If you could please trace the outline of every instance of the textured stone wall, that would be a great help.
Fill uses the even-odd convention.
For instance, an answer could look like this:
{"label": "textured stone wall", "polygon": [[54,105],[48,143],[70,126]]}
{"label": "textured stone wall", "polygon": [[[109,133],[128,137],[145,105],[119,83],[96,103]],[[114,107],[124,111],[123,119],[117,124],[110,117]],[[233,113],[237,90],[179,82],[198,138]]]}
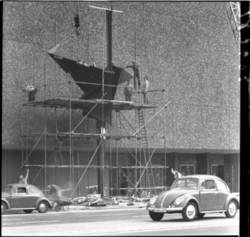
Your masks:
{"label": "textured stone wall", "polygon": [[[113,13],[113,61],[115,65],[125,66],[135,59],[140,66],[141,76],[149,75],[151,89],[166,89],[165,94],[159,93],[150,93],[149,98],[150,102],[156,104],[159,108],[149,111],[145,111],[145,121],[149,120],[165,103],[170,102],[169,106],[164,110],[149,123],[147,129],[148,135],[162,136],[166,134],[166,147],[180,149],[239,149],[239,59],[238,50],[226,14],[225,3],[221,2],[146,2],[118,2],[112,3],[114,8],[125,11],[123,14]],[[98,67],[104,67],[106,58],[105,31],[105,12],[90,8],[88,2],[79,2],[79,9],[76,2],[4,2],[3,17],[3,94],[2,137],[4,146],[20,146],[22,140],[19,136],[25,132],[43,132],[46,119],[49,131],[55,131],[55,115],[53,109],[33,108],[25,108],[21,105],[28,100],[22,90],[26,84],[32,83],[38,87],[37,99],[52,98],[56,96],[70,96],[79,97],[81,93],[78,87],[74,84],[71,89],[67,82],[69,79],[62,71],[48,56],[46,52],[57,43],[62,44],[58,51],[60,55],[76,59],[83,59],[87,62],[91,63],[95,62]],[[61,131],[67,131],[69,125],[67,112],[61,110],[58,122]],[[73,20],[74,15],[78,10],[80,14],[80,37],[76,37],[74,33]],[[164,147],[164,140],[157,138],[149,140],[150,147]],[[124,113],[134,127],[138,128],[134,111]],[[82,125],[79,131],[87,131],[90,127],[94,132],[94,122],[90,121]],[[72,118],[72,124],[77,124],[81,116],[80,111],[74,111]],[[123,99],[122,88],[118,88],[116,99]],[[126,134],[133,131],[126,125],[122,132]],[[129,146],[135,146],[134,142],[124,141]],[[109,5],[109,3],[95,3],[102,6]],[[115,122],[111,129],[115,131]]]}

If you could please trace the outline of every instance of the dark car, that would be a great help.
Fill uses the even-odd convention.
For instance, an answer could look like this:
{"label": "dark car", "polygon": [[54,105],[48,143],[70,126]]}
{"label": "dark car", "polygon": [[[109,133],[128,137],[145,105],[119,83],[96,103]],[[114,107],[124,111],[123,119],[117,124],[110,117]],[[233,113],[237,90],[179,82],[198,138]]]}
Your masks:
{"label": "dark car", "polygon": [[4,189],[2,193],[1,206],[1,210],[2,214],[6,212],[6,210],[22,210],[26,213],[30,213],[34,210],[36,210],[41,213],[43,213],[47,212],[50,207],[51,209],[51,202],[48,200],[40,189],[33,185],[27,184],[8,184]]}
{"label": "dark car", "polygon": [[160,221],[163,217],[165,213],[182,213],[183,218],[186,220],[193,220],[196,218],[202,218],[207,213],[219,212],[220,213],[225,213],[226,217],[234,217],[236,214],[239,207],[239,199],[236,193],[231,193],[227,185],[223,180],[216,176],[208,175],[192,175],[188,176],[184,176],[174,181],[169,191],[164,191],[157,196],[153,197],[149,202],[147,206],[147,209],[152,220],[156,221]]}

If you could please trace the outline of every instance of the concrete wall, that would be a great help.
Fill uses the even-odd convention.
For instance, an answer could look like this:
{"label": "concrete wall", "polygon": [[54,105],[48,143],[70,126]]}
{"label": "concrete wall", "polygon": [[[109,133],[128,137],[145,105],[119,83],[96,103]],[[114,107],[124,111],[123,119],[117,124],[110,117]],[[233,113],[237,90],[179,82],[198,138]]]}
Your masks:
{"label": "concrete wall", "polygon": [[[147,126],[148,134],[166,135],[166,148],[231,149],[239,149],[239,55],[230,26],[227,21],[225,3],[219,2],[171,2],[149,3],[135,2],[129,3],[119,2],[111,4],[116,8],[124,11],[124,14],[113,14],[113,62],[119,66],[125,66],[133,60],[136,53],[136,61],[140,65],[141,75],[149,75],[151,89],[166,89],[165,97],[160,93],[151,93],[149,97],[150,103],[155,103],[160,107],[167,102],[171,102],[167,109],[154,118]],[[42,132],[46,119],[49,132],[54,130],[54,116],[50,109],[45,113],[44,109],[23,108],[22,105],[28,98],[22,90],[30,82],[38,87],[37,99],[44,99],[61,95],[69,96],[71,90],[73,96],[80,97],[81,93],[78,87],[74,85],[71,89],[67,83],[68,78],[62,71],[48,56],[46,51],[51,48],[57,43],[63,42],[58,54],[75,59],[82,58],[89,62],[96,62],[97,66],[102,67],[104,59],[103,54],[105,50],[105,16],[104,12],[89,8],[87,2],[80,2],[80,29],[81,35],[78,39],[73,33],[73,18],[78,6],[73,2],[4,2],[3,21],[3,110],[3,146],[19,146],[21,142],[20,136],[22,132],[27,131],[23,127],[24,121],[28,121],[28,130]],[[163,142],[156,138],[150,140],[150,147],[163,147]],[[133,111],[124,114],[136,128],[136,118]],[[158,109],[145,112],[146,121],[151,118]],[[82,116],[79,112],[73,112],[73,124]],[[67,130],[68,120],[62,119],[59,124]],[[123,90],[119,88],[116,98],[123,99]],[[134,142],[127,141],[128,146],[134,146]],[[82,131],[86,130],[86,126],[82,125]],[[107,2],[101,5],[109,5]]]}

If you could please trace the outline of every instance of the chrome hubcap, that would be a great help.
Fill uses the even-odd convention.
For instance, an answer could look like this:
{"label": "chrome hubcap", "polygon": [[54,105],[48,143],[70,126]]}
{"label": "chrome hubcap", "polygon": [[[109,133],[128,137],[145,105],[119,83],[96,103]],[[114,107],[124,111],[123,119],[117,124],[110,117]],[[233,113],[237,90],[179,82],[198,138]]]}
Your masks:
{"label": "chrome hubcap", "polygon": [[186,213],[188,218],[191,219],[195,217],[195,212],[196,214],[195,207],[193,205],[189,205],[187,208]]}
{"label": "chrome hubcap", "polygon": [[234,215],[236,211],[236,206],[234,202],[230,203],[229,206],[228,211],[230,215]]}
{"label": "chrome hubcap", "polygon": [[44,203],[41,203],[39,207],[41,211],[45,211],[47,207],[48,206]]}
{"label": "chrome hubcap", "polygon": [[6,208],[7,208],[5,204],[3,203],[1,203],[1,213],[4,213]]}

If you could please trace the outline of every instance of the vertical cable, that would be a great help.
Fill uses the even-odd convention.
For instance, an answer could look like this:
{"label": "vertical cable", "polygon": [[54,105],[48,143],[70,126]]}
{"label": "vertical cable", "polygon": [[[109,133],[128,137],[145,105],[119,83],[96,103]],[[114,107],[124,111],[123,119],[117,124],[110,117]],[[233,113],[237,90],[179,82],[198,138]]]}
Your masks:
{"label": "vertical cable", "polygon": [[[118,193],[119,187],[119,174],[118,161],[119,163],[118,158],[118,140],[116,140],[116,179],[117,177],[116,182],[116,195],[119,195],[119,191]],[[117,129],[118,127],[118,113],[116,110],[116,119]]]}
{"label": "vertical cable", "polygon": [[138,191],[138,189],[136,185],[137,184],[138,176],[138,138],[136,138],[135,154],[135,181],[134,186],[136,186],[135,192],[136,196],[138,193],[137,189]]}
{"label": "vertical cable", "polygon": [[71,129],[72,125],[72,84],[68,76],[69,81],[68,82],[70,87],[70,91],[69,106],[69,133],[70,131],[69,137],[70,135],[69,140],[69,149],[70,165],[70,172],[69,177],[70,175],[70,180],[72,187],[74,184],[73,178],[72,157],[72,127]]}
{"label": "vertical cable", "polygon": [[[57,161],[56,163],[57,156],[59,151],[57,146],[58,144],[58,132],[57,115],[57,110],[55,107],[55,111],[56,125],[55,123],[56,127],[55,129],[56,131],[56,152],[54,160],[55,166],[54,171],[55,183],[57,183],[56,177],[56,173],[57,169],[56,170]],[[54,66],[55,65],[54,69],[55,85],[54,83],[55,87],[54,89],[55,93],[57,89],[58,88],[57,83],[57,65],[55,62]],[[54,28],[55,26],[55,43],[53,44],[57,45],[57,19],[55,16]],[[59,145],[59,149],[61,149],[60,144]]]}
{"label": "vertical cable", "polygon": [[[166,158],[167,154],[166,147],[167,146],[166,141],[167,132],[166,125],[166,119],[167,117],[166,108],[164,108],[164,161],[165,159],[164,169],[163,171],[165,172],[166,176],[167,179],[167,171],[166,173],[167,169],[166,167],[167,156]],[[165,88],[163,92],[162,91],[163,95],[163,99],[165,103],[166,100],[166,92],[165,94],[166,89]],[[163,179],[163,185],[161,186],[164,186],[164,183],[167,183],[165,182],[164,181]],[[164,178],[164,174],[163,172],[163,176]]]}
{"label": "vertical cable", "polygon": [[[44,160],[44,189],[46,188],[47,184],[47,107],[45,107],[45,126],[44,143],[44,157],[45,155]],[[46,89],[47,85],[46,70],[46,55],[44,58],[44,100],[45,100],[47,95],[46,93],[47,87]]]}
{"label": "vertical cable", "polygon": [[[55,84],[56,88],[54,90],[55,92],[58,87],[57,84],[57,65],[58,64],[54,63],[55,67],[54,68],[55,76],[54,74],[55,80]],[[54,22],[55,26],[54,25],[55,29],[55,40],[54,38],[55,42],[55,45],[57,45],[57,25],[56,16],[55,19],[55,24]]]}

